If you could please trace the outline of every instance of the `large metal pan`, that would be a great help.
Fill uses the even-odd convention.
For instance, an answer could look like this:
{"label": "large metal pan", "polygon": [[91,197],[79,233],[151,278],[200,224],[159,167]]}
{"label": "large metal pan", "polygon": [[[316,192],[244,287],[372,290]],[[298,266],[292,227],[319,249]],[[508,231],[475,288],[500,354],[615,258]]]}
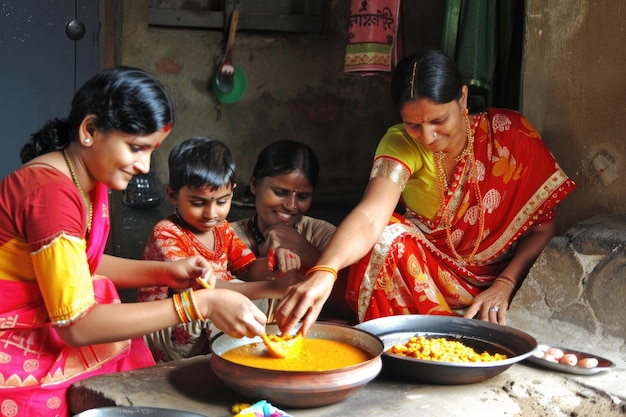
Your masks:
{"label": "large metal pan", "polygon": [[446,316],[412,315],[399,315],[370,320],[357,325],[356,327],[376,335],[382,340],[386,351],[395,344],[404,343],[412,336],[443,337],[453,340],[457,340],[479,352],[499,353],[507,355],[507,359],[493,362],[451,363],[417,359],[385,352],[382,356],[384,373],[421,383],[454,385],[480,382],[503,372],[512,365],[530,356],[537,347],[537,341],[531,336],[517,329],[480,320]]}

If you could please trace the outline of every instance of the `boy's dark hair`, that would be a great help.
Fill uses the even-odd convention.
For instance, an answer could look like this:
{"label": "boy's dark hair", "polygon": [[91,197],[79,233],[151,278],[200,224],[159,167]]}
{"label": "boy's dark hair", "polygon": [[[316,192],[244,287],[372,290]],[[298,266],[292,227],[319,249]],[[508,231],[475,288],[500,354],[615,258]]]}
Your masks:
{"label": "boy's dark hair", "polygon": [[230,150],[227,145],[216,139],[204,137],[195,137],[183,141],[176,145],[169,154],[169,185],[176,193],[183,187],[196,188],[207,187],[214,190],[229,184],[234,186],[236,177],[235,171],[236,167]]}

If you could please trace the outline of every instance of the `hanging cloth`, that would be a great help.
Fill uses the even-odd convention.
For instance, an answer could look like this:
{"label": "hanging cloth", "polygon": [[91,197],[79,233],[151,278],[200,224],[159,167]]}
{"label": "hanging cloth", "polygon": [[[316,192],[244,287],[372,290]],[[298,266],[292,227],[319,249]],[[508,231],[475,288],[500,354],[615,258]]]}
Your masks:
{"label": "hanging cloth", "polygon": [[496,38],[497,0],[447,0],[442,39],[442,49],[457,62],[463,78],[463,82],[480,95],[488,95],[496,64]]}
{"label": "hanging cloth", "polygon": [[390,75],[397,59],[398,47],[398,28],[400,5],[400,0],[351,0],[349,23],[348,43],[346,47],[344,70],[346,74],[365,75]]}

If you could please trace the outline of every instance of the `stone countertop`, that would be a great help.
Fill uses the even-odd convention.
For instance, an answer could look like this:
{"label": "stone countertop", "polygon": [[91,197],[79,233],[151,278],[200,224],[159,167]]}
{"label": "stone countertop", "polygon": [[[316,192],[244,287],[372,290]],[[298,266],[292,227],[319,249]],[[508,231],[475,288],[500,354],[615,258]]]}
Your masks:
{"label": "stone countertop", "polygon": [[[572,416],[601,415],[605,417],[626,415],[626,370],[623,363],[609,371],[585,376],[561,373],[536,367],[532,364],[524,362],[514,365],[501,374],[480,383],[450,386],[427,385],[402,381],[383,372],[375,379],[344,401],[328,406],[309,409],[284,409],[294,417],[310,417],[323,415],[327,417],[378,415],[393,415],[397,417],[412,417],[423,414],[432,417],[466,417],[469,410],[478,411],[481,416]],[[249,401],[230,389],[211,371],[209,355],[159,365],[150,368],[117,374],[93,377],[75,384],[69,392],[69,399],[72,412],[76,413],[92,408],[114,406],[148,406],[183,410],[211,417],[230,417],[230,407],[236,403]]]}

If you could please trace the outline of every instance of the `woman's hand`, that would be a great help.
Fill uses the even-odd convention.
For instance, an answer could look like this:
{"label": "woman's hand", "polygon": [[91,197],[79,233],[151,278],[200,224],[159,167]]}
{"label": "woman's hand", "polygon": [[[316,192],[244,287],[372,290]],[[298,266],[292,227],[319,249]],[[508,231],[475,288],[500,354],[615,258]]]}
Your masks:
{"label": "woman's hand", "polygon": [[271,249],[275,250],[276,259],[278,268],[283,272],[292,269],[300,269],[303,265],[307,268],[315,264],[321,252],[314,246],[303,236],[299,234],[295,228],[284,223],[277,223],[268,227],[265,233],[266,241],[258,248],[261,254],[269,253]]}
{"label": "woman's hand", "polygon": [[312,274],[306,279],[300,283],[289,287],[284,297],[279,304],[275,312],[275,318],[282,332],[287,333],[293,327],[304,317],[303,324],[301,328],[302,334],[306,335],[307,331],[316,321],[324,304],[329,297],[332,291],[334,283],[334,278],[332,274],[324,271],[319,271]]}
{"label": "woman's hand", "polygon": [[175,289],[183,289],[193,287],[197,278],[203,278],[207,284],[214,288],[215,287],[216,277],[214,272],[211,266],[206,259],[199,255],[195,255],[181,260],[170,262],[163,262],[170,270],[169,281],[166,285]]}
{"label": "woman's hand", "polygon": [[494,281],[493,284],[475,297],[471,306],[469,307],[464,316],[466,318],[477,318],[484,321],[506,325],[506,316],[513,290],[510,285],[499,281]]}
{"label": "woman's hand", "polygon": [[195,292],[195,297],[206,318],[210,319],[213,323],[217,327],[230,336],[238,338],[243,337],[253,337],[262,335],[265,331],[265,326],[268,319],[263,312],[259,310],[249,298],[235,291],[220,289],[203,289]]}

